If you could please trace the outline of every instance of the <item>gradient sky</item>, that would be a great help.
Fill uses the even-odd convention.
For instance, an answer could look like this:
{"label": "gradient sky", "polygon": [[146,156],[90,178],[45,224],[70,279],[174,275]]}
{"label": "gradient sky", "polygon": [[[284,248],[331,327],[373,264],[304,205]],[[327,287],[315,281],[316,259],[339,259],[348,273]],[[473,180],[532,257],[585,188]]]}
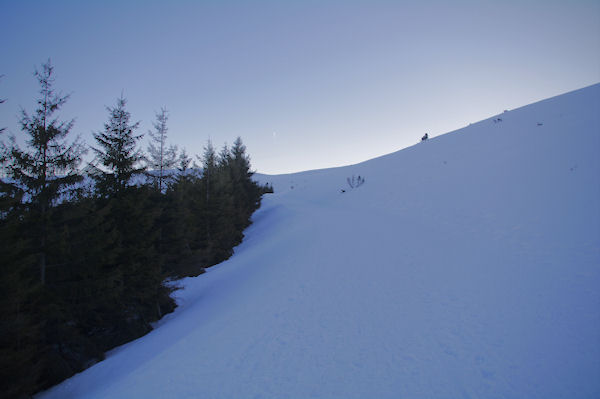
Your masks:
{"label": "gradient sky", "polygon": [[0,97],[8,100],[0,106],[0,125],[22,138],[17,121],[20,107],[33,112],[39,86],[31,73],[50,57],[55,67],[55,88],[72,96],[59,115],[64,119],[76,117],[74,132],[93,145],[92,132],[101,130],[108,116],[105,106],[112,106],[123,91],[134,120],[141,120],[140,133],[146,133],[162,105],[169,109],[169,141],[187,149],[189,154],[200,154],[209,137],[217,148],[241,135],[248,148],[254,169],[264,173],[280,173],[351,164],[415,144],[426,131],[434,137],[509,109],[600,82],[600,1],[327,1],[50,1],[0,0]]}

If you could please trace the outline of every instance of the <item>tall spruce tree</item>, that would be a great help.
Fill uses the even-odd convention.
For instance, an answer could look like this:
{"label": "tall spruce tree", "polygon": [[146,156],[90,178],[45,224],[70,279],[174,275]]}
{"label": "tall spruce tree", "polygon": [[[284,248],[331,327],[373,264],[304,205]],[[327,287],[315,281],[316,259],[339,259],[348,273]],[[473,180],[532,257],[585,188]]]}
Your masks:
{"label": "tall spruce tree", "polygon": [[246,152],[246,148],[239,136],[235,141],[231,151],[230,174],[235,188],[234,193],[234,201],[235,217],[234,217],[236,229],[241,232],[250,224],[250,218],[252,214],[260,205],[262,190],[258,184],[252,178],[253,174],[250,163],[250,159]]}
{"label": "tall spruce tree", "polygon": [[158,175],[153,175],[157,181],[159,192],[163,191],[165,177],[165,171],[174,167],[177,162],[177,147],[173,145],[167,145],[167,126],[168,114],[166,108],[162,107],[160,113],[156,113],[156,120],[153,125],[155,131],[149,130],[150,141],[147,149],[148,153],[148,164],[149,168],[156,171]]}
{"label": "tall spruce tree", "polygon": [[209,246],[212,244],[212,233],[214,229],[215,217],[216,212],[215,209],[216,207],[215,184],[217,176],[217,155],[210,139],[204,149],[203,157],[198,159],[202,161],[202,182],[204,187],[205,200],[203,209],[205,215],[204,219],[205,235],[206,233],[205,239]]}
{"label": "tall spruce tree", "polygon": [[68,143],[67,137],[75,121],[61,121],[53,115],[65,104],[69,97],[56,93],[53,87],[54,81],[54,68],[49,60],[41,66],[41,71],[36,69],[34,74],[40,86],[40,94],[35,112],[31,115],[22,109],[20,122],[22,131],[27,135],[27,149],[21,149],[16,142],[16,138],[12,136],[8,145],[2,145],[3,159],[8,176],[12,179],[12,185],[16,186],[15,192],[23,190],[28,202],[33,223],[32,234],[36,235],[41,284],[46,284],[46,260],[50,213],[58,198],[82,178],[77,171],[84,150],[78,139]]}
{"label": "tall spruce tree", "polygon": [[204,148],[203,156],[198,158],[202,163],[202,177],[204,181],[205,185],[206,195],[206,201],[209,202],[210,200],[211,190],[215,180],[216,180],[217,160],[217,155],[213,146],[211,140],[209,140]]}
{"label": "tall spruce tree", "polygon": [[231,150],[231,155],[236,166],[239,171],[243,173],[247,177],[251,177],[254,173],[250,169],[250,159],[246,152],[246,147],[243,143],[241,137],[237,137],[235,141]]}
{"label": "tall spruce tree", "polygon": [[143,159],[143,155],[137,147],[137,143],[144,135],[134,135],[135,130],[139,127],[139,122],[130,123],[130,113],[125,109],[126,99],[120,96],[115,107],[107,107],[109,114],[109,120],[104,126],[104,131],[93,134],[99,148],[91,147],[96,155],[96,163],[90,165],[90,172],[96,181],[96,185],[99,193],[105,196],[118,196],[123,193],[134,175],[142,173],[146,168],[138,166]]}
{"label": "tall spruce tree", "polygon": [[165,257],[165,264],[169,274],[179,276],[202,274],[203,269],[195,261],[191,243],[195,232],[198,228],[197,223],[198,219],[192,209],[192,204],[197,203],[194,187],[198,181],[197,176],[190,171],[189,167],[192,160],[183,148],[179,156],[177,168],[179,172],[175,174],[174,178],[168,182],[163,204],[162,223],[161,251]]}
{"label": "tall spruce tree", "polygon": [[193,169],[190,169],[190,165],[192,161],[191,157],[189,157],[184,148],[182,150],[177,159],[177,163],[176,164],[178,173],[175,174],[173,179],[169,181],[169,188],[172,192],[181,189],[186,191],[191,181],[198,177],[193,173]]}

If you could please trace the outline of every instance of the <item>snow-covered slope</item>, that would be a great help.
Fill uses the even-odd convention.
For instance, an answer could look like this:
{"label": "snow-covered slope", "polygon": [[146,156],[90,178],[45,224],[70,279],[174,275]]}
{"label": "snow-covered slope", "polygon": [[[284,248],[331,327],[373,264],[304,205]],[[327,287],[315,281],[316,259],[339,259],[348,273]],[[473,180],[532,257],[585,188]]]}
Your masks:
{"label": "snow-covered slope", "polygon": [[[178,291],[180,307],[147,336],[113,351],[107,359],[40,396],[46,398],[523,398],[591,398],[600,396],[600,85],[596,85],[508,112],[392,154],[349,167],[259,178],[274,184],[276,194],[267,196],[233,257],[199,277],[183,280],[184,290]],[[345,180],[353,175],[365,177],[364,185],[351,190]]]}

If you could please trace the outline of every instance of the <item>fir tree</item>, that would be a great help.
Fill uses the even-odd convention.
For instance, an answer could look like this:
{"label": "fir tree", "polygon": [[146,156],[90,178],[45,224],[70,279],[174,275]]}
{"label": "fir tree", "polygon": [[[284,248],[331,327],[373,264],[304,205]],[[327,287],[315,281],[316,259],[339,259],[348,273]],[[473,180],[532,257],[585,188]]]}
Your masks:
{"label": "fir tree", "polygon": [[202,185],[204,190],[205,198],[203,210],[204,215],[205,239],[209,246],[209,251],[211,246],[213,228],[215,223],[215,196],[214,194],[217,169],[217,156],[211,141],[209,140],[204,148],[204,152],[201,159],[202,163]]}
{"label": "fir tree", "polygon": [[[143,154],[137,147],[137,143],[144,135],[134,135],[135,129],[139,128],[139,122],[130,124],[130,113],[125,109],[126,101],[122,96],[118,99],[115,107],[106,107],[109,114],[109,121],[105,123],[103,132],[93,133],[99,148],[91,147],[96,155],[96,164],[90,164],[91,173],[96,181],[98,192],[105,196],[118,196],[123,193],[134,175],[142,173],[146,168],[137,166],[143,158]],[[102,169],[97,163],[101,163]]]}
{"label": "fir tree", "polygon": [[179,173],[176,173],[174,177],[169,183],[169,189],[172,191],[186,191],[186,196],[190,184],[197,176],[190,171],[190,164],[192,160],[186,153],[185,149],[183,149],[177,159],[177,169]]}
{"label": "fir tree", "polygon": [[214,148],[211,141],[209,140],[204,148],[203,156],[198,158],[202,163],[202,177],[204,181],[206,194],[206,199],[207,203],[210,201],[211,189],[216,177],[217,161],[217,156]]}
{"label": "fir tree", "polygon": [[73,120],[64,122],[53,116],[65,103],[69,97],[58,94],[53,89],[54,78],[53,73],[54,69],[50,61],[42,65],[42,71],[36,70],[34,74],[40,85],[40,97],[37,101],[38,106],[32,116],[23,109],[20,121],[21,128],[28,136],[26,150],[20,149],[16,142],[16,138],[12,136],[8,145],[2,145],[3,160],[8,174],[19,189],[25,190],[25,195],[30,202],[30,207],[37,227],[33,230],[38,237],[38,246],[40,277],[41,283],[45,284],[46,266],[46,244],[49,232],[49,214],[56,201],[71,187],[81,179],[77,169],[84,151],[78,140],[68,143],[67,137],[73,125]]}
{"label": "fir tree", "polygon": [[250,159],[246,152],[246,146],[242,143],[241,137],[237,137],[232,148],[231,153],[235,167],[241,174],[248,178],[250,178],[254,173],[250,169]]}
{"label": "fir tree", "polygon": [[196,251],[192,249],[191,241],[196,237],[201,221],[197,214],[202,207],[197,205],[203,202],[203,197],[199,195],[196,189],[200,184],[197,174],[191,173],[189,167],[192,161],[183,148],[179,156],[177,168],[179,172],[169,183],[164,197],[163,210],[161,217],[161,227],[162,231],[161,242],[161,251],[165,257],[165,263],[168,273],[179,277],[188,276],[195,276],[201,274],[204,270],[195,257]]}
{"label": "fir tree", "polygon": [[172,145],[167,146],[167,124],[168,116],[166,108],[162,107],[160,113],[156,113],[156,121],[153,125],[155,131],[148,131],[151,139],[147,149],[149,154],[148,161],[149,168],[158,172],[156,179],[158,182],[158,188],[161,193],[163,189],[163,183],[165,179],[165,171],[174,167],[177,162],[177,147]]}
{"label": "fir tree", "polygon": [[250,224],[249,218],[254,211],[259,207],[260,203],[261,189],[256,182],[252,180],[253,173],[251,170],[250,159],[246,152],[246,148],[239,136],[235,141],[231,151],[231,160],[230,171],[235,188],[234,193],[234,200],[236,212],[236,220],[237,228],[241,231]]}

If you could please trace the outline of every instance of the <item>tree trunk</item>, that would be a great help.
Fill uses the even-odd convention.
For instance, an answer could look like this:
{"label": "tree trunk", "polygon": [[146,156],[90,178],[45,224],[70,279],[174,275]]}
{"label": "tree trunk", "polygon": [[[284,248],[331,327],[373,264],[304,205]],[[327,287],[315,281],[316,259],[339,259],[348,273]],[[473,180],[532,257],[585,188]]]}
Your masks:
{"label": "tree trunk", "polygon": [[45,286],[46,276],[46,263],[45,242],[45,236],[43,236],[41,242],[42,246],[42,250],[40,253],[39,260],[40,272],[41,284]]}

